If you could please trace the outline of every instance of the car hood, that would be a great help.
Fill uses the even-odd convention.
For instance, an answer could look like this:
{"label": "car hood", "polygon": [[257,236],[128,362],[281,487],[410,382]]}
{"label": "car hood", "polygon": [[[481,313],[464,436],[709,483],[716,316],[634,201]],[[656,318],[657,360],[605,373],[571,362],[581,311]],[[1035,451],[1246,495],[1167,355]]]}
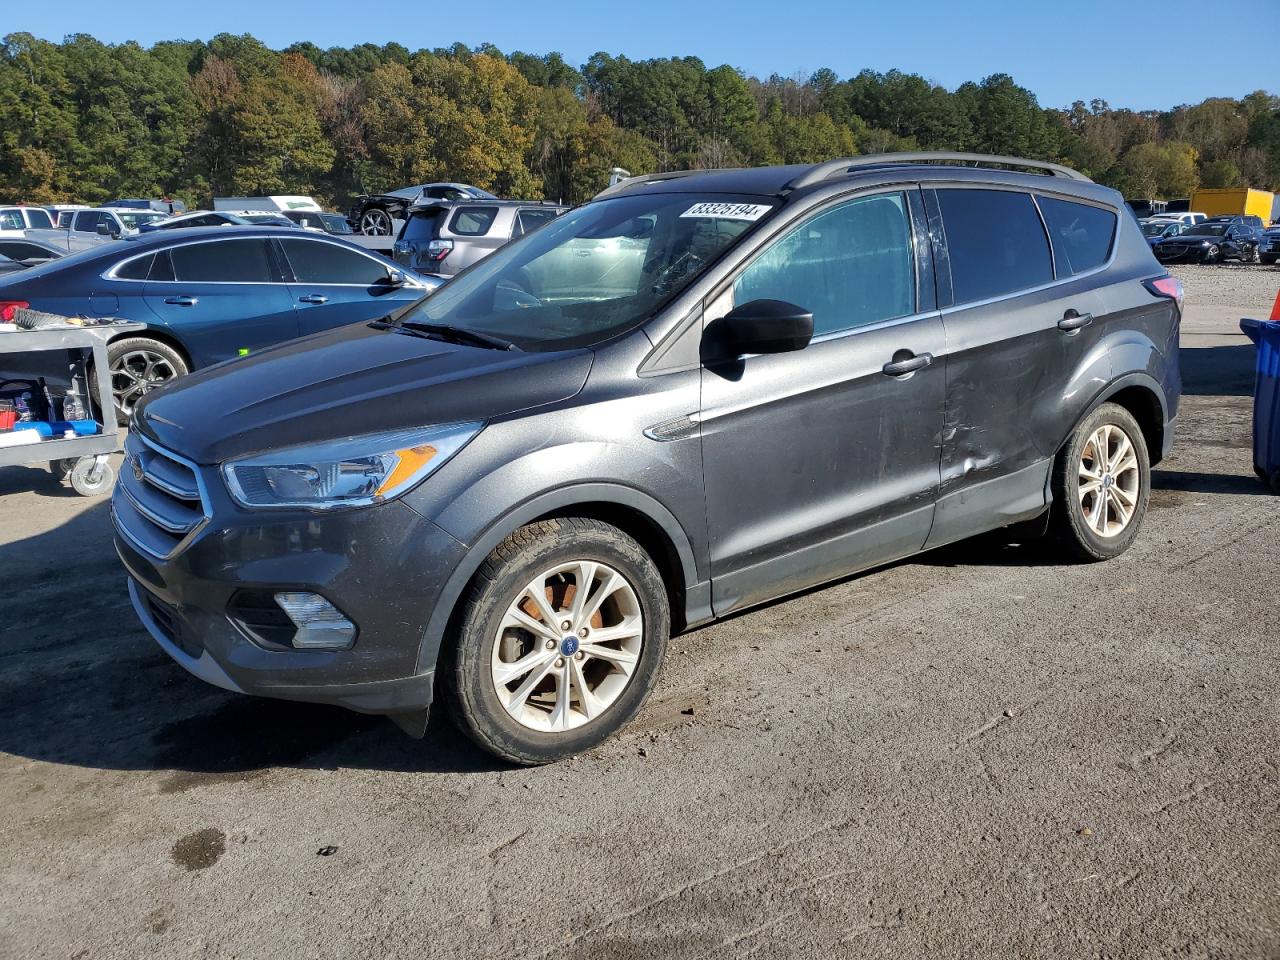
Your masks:
{"label": "car hood", "polygon": [[234,457],[294,445],[439,423],[485,420],[570,398],[583,389],[594,354],[587,349],[549,353],[526,353],[456,345],[360,323],[287,343],[197,371],[148,396],[136,409],[133,427],[162,446],[196,462],[211,465]]}

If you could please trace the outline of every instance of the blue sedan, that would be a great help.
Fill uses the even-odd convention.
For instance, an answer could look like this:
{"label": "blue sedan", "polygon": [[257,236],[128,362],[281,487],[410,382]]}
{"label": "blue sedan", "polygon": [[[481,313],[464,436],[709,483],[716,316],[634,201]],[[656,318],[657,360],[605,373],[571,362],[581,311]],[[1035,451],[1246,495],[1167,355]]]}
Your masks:
{"label": "blue sedan", "polygon": [[125,335],[108,345],[113,388],[118,414],[126,419],[141,396],[165,382],[193,370],[283,341],[334,327],[381,317],[422,297],[441,282],[408,271],[353,244],[321,234],[285,228],[199,227],[178,231],[158,231],[104,244],[0,279],[0,308],[20,302],[54,314],[126,318],[147,323],[149,329],[138,335]]}

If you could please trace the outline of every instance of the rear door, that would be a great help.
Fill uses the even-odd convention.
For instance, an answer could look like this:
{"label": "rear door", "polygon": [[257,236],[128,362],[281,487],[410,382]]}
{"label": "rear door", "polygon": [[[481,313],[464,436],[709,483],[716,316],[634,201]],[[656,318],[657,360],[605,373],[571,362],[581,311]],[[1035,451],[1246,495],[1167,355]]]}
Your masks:
{"label": "rear door", "polygon": [[945,424],[942,436],[941,485],[930,547],[1037,515],[1047,503],[1047,484],[1053,459],[1078,410],[1110,379],[1110,363],[1100,343],[1106,329],[1105,299],[1100,295],[1117,228],[1117,210],[1101,204],[991,185],[958,185],[925,192],[938,243],[939,287],[947,343]]}
{"label": "rear door", "polygon": [[298,336],[298,322],[290,292],[267,238],[219,238],[211,240],[179,243],[158,252],[145,287],[144,296],[150,309],[186,346],[196,366],[204,366]]}
{"label": "rear door", "polygon": [[447,236],[454,238],[454,249],[440,265],[440,273],[445,274],[455,274],[492,253],[510,240],[514,221],[512,210],[493,205],[467,205],[455,208],[447,224]]}
{"label": "rear door", "polygon": [[419,287],[395,287],[390,284],[391,264],[383,259],[357,251],[319,237],[302,236],[274,241],[282,253],[288,272],[290,293],[297,310],[300,334],[304,335],[346,324],[360,322],[385,316],[406,302],[419,298],[425,292]]}

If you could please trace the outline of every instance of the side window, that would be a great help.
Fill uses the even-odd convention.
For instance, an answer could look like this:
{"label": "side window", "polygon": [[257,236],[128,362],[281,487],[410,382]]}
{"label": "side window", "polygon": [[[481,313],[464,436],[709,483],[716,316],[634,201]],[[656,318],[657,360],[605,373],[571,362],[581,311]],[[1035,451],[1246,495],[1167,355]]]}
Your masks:
{"label": "side window", "polygon": [[738,305],[757,299],[782,300],[802,306],[814,313],[814,336],[851,329],[914,313],[916,309],[915,259],[907,205],[903,193],[894,193],[856,199],[813,217],[768,247],[734,282],[734,302]]}
{"label": "side window", "polygon": [[1116,229],[1117,218],[1114,212],[1101,208],[1051,197],[1037,196],[1037,201],[1049,230],[1057,262],[1059,276],[1076,275],[1103,265],[1110,254]]}
{"label": "side window", "polygon": [[70,226],[74,216],[73,211],[59,211],[57,226],[61,229],[68,229]]}
{"label": "side window", "polygon": [[942,189],[937,191],[948,247],[955,302],[960,304],[982,300],[1037,286],[1054,280],[1048,240],[1034,202],[1029,194],[1011,191],[976,189]]}
{"label": "side window", "polygon": [[32,229],[52,229],[53,223],[47,211],[37,208],[32,208],[27,211]]}
{"label": "side window", "polygon": [[244,239],[191,244],[175,247],[170,250],[176,280],[184,282],[212,282],[267,283],[275,281],[266,240]]}
{"label": "side window", "polygon": [[114,274],[115,278],[125,280],[146,280],[149,276],[155,255],[151,254],[134,258],[125,262],[116,268]]}
{"label": "side window", "polygon": [[551,221],[557,216],[557,211],[546,209],[521,209],[517,213],[513,238],[522,236],[533,231]]}
{"label": "side window", "polygon": [[95,231],[98,220],[98,214],[95,212],[81,212],[76,214],[73,229],[77,232],[87,232],[91,233]]}
{"label": "side window", "polygon": [[154,282],[173,282],[175,278],[170,252],[162,249],[155,254],[147,279]]}
{"label": "side window", "polygon": [[389,269],[371,258],[323,240],[284,239],[280,241],[294,275],[300,283],[345,284],[368,286],[387,281]]}
{"label": "side window", "polygon": [[26,228],[20,210],[12,209],[0,210],[0,229],[13,230],[22,230]]}
{"label": "side window", "polygon": [[449,228],[453,233],[464,236],[481,236],[487,233],[496,218],[498,211],[498,207],[470,207],[457,210],[453,217]]}

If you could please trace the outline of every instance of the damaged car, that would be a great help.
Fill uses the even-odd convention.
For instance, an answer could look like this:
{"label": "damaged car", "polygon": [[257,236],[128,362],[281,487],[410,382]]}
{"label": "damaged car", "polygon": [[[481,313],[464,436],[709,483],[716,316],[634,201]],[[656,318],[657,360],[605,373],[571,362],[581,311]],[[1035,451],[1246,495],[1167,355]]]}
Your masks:
{"label": "damaged car", "polygon": [[635,716],[656,684],[671,634],[918,553],[1001,528],[1017,544],[1040,540],[1061,560],[1106,561],[1125,553],[1142,530],[1154,465],[1170,452],[1178,409],[1181,284],[1158,264],[1119,193],[1055,163],[967,154],[911,153],[863,156],[804,166],[673,172],[630,178],[496,250],[415,304],[198,372],[140,400],[111,508],[135,612],[160,648],[195,677],[237,693],[332,704],[389,717],[420,738],[437,697],[461,730],[486,750],[513,763],[538,765],[597,746]]}
{"label": "damaged car", "polygon": [[439,182],[406,187],[380,194],[359,196],[354,201],[346,218],[355,233],[370,236],[391,236],[400,229],[398,221],[405,221],[410,205],[425,200],[457,200],[472,199],[497,200],[496,196],[489,192],[467,184]]}

